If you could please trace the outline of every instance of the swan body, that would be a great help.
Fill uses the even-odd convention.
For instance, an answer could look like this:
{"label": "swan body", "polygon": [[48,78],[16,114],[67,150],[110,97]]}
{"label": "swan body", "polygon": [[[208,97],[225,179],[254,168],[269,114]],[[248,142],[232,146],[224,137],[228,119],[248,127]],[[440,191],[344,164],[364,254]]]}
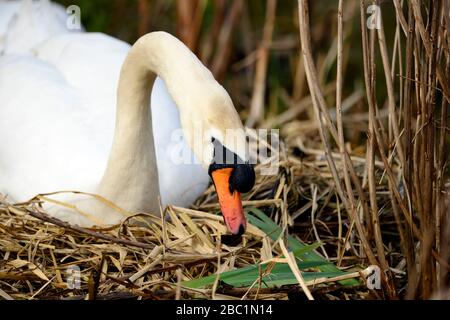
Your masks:
{"label": "swan body", "polygon": [[[94,192],[106,166],[114,132],[116,94],[121,65],[130,47],[123,42],[102,34],[80,34],[57,35],[35,49],[35,57],[8,54],[0,58],[0,100],[2,104],[0,111],[0,134],[8,138],[8,142],[3,144],[0,159],[0,187],[8,186],[7,194],[16,201],[24,201],[40,193],[61,190],[82,190],[86,192]],[[158,160],[161,202],[164,206],[170,204],[188,207],[209,185],[209,177],[200,164],[175,165],[168,158],[171,132],[180,128],[178,110],[161,79],[157,79],[152,94],[152,102],[159,107],[152,109],[152,120],[154,125],[155,149]],[[185,140],[182,144],[184,152],[193,155]],[[39,134],[33,134],[33,128],[40,129]],[[27,152],[34,153],[32,163]],[[1,159],[15,159],[9,163]],[[13,127],[14,135],[8,133]]]}
{"label": "swan body", "polygon": [[[178,40],[165,32],[155,32],[142,37],[131,49],[128,44],[103,34],[66,32],[49,37],[25,51],[9,49],[7,40],[4,55],[0,57],[0,137],[0,191],[16,201],[24,201],[37,194],[65,190],[74,190],[99,194],[128,211],[159,212],[159,199],[164,205],[173,204],[188,207],[205,189],[210,181],[206,170],[212,160],[214,150],[211,144],[212,132],[223,135],[227,129],[244,129],[227,93],[214,79],[212,75],[190,51]],[[46,209],[53,215],[74,224],[85,226],[114,224],[123,219],[122,215],[99,203],[80,195],[64,194],[59,199],[76,205],[81,211],[93,214],[95,219],[50,206]],[[179,151],[193,159],[193,163],[179,164],[172,160],[173,132],[181,129],[184,134],[176,145]],[[229,211],[238,216],[234,233],[244,225],[240,196],[235,192],[227,196],[234,205]],[[208,136],[200,145],[196,144],[192,134],[198,127]],[[247,156],[225,139],[220,142],[243,160]],[[242,133],[238,139],[246,139]]]}

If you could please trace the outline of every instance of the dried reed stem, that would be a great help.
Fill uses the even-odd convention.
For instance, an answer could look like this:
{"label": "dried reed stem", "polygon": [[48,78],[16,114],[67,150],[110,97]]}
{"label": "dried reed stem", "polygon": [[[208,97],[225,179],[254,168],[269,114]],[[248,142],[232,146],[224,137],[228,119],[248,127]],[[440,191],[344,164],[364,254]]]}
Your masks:
{"label": "dried reed stem", "polygon": [[252,128],[259,121],[263,119],[264,115],[264,101],[266,85],[266,76],[269,58],[269,53],[275,21],[277,0],[267,0],[266,5],[266,17],[263,32],[263,37],[259,48],[257,54],[256,70],[255,74],[253,92],[250,108],[250,113],[245,125]]}

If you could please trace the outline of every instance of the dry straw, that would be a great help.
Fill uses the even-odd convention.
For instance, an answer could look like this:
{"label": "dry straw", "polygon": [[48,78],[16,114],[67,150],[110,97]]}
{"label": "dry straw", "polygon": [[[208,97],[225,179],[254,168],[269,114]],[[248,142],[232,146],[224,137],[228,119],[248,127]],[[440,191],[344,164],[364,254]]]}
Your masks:
{"label": "dry straw", "polygon": [[[281,238],[279,244],[255,226],[250,224],[241,242],[227,243],[225,235],[227,231],[219,212],[215,193],[212,187],[197,202],[192,209],[169,206],[164,213],[167,219],[145,214],[132,215],[120,225],[106,229],[87,229],[69,225],[47,215],[40,206],[53,195],[39,195],[28,202],[12,205],[3,196],[0,201],[0,280],[1,296],[6,299],[120,299],[127,298],[169,299],[204,298],[285,299],[292,294],[300,294],[305,289],[309,297],[323,295],[329,298],[343,298],[343,293],[354,295],[359,298],[367,296],[367,290],[359,288],[348,289],[339,287],[335,282],[347,278],[360,278],[359,272],[334,279],[320,278],[316,280],[279,288],[262,288],[260,278],[256,278],[253,286],[246,288],[234,288],[218,282],[212,287],[194,289],[184,286],[182,282],[256,264],[286,263],[292,265],[292,253],[287,253],[290,258],[286,259],[286,245]],[[320,156],[313,152],[301,159],[291,155],[284,148],[280,158],[280,173],[275,176],[258,176],[254,190],[244,198],[244,208],[262,207],[281,225],[293,225],[292,218],[287,216],[287,210],[303,198],[308,199],[303,207],[316,206],[322,199],[334,194],[330,184],[330,175]],[[75,266],[81,270],[80,289],[70,289],[69,269]],[[319,196],[309,198],[307,193],[311,184],[320,188]],[[329,236],[323,236],[324,229],[319,225],[320,240],[327,243]],[[294,274],[301,281],[298,267],[294,267]],[[350,259],[352,252],[347,250],[345,257]],[[327,205],[334,208],[331,200]],[[315,242],[315,237],[310,237],[311,242]],[[323,218],[318,216],[314,223]],[[296,145],[288,147],[291,151]],[[334,252],[327,252],[332,257]]]}

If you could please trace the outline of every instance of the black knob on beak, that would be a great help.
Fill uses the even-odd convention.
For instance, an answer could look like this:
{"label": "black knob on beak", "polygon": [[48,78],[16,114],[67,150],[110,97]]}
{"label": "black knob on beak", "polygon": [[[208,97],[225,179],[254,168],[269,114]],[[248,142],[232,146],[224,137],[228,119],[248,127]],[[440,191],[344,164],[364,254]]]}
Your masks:
{"label": "black knob on beak", "polygon": [[253,187],[255,183],[255,172],[253,166],[249,164],[237,164],[234,168],[230,178],[230,190],[231,192],[235,190],[241,193],[245,193],[250,191]]}

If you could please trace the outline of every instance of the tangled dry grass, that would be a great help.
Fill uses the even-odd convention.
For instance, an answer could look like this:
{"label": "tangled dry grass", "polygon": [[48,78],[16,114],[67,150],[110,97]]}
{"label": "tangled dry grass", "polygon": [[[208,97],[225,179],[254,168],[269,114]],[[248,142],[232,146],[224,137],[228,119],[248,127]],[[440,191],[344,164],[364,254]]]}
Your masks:
{"label": "tangled dry grass", "polygon": [[[137,297],[160,299],[173,298],[177,295],[206,298],[212,294],[207,290],[190,290],[179,286],[179,281],[197,278],[215,271],[216,262],[220,261],[221,270],[251,264],[260,259],[261,244],[264,234],[251,225],[241,246],[235,247],[222,244],[219,249],[216,245],[225,230],[219,216],[197,211],[179,208],[169,208],[166,213],[171,217],[171,222],[150,215],[143,219],[141,215],[130,218],[121,225],[107,230],[89,230],[69,226],[57,220],[58,225],[45,222],[41,219],[51,219],[42,212],[36,200],[25,204],[12,206],[2,201],[0,220],[2,261],[0,265],[0,280],[3,297],[18,299],[83,299],[87,296],[91,299],[107,299]],[[80,286],[70,285],[71,265],[81,270]]]}
{"label": "tangled dry grass", "polygon": [[[85,229],[69,225],[46,215],[40,204],[49,196],[40,195],[25,203],[9,204],[5,197],[0,198],[0,293],[4,299],[169,299],[189,298],[224,299],[284,299],[304,296],[300,286],[294,285],[272,288],[251,287],[234,288],[218,282],[212,287],[193,289],[183,285],[183,281],[190,280],[267,261],[281,261],[283,253],[278,243],[252,224],[242,239],[234,239],[227,236],[212,185],[191,209],[170,207],[165,212],[166,219],[147,214],[131,215],[123,224],[107,229]],[[377,293],[369,290],[363,286],[364,275],[357,273],[366,267],[364,255],[354,235],[354,228],[336,194],[331,175],[320,147],[320,140],[311,138],[303,125],[301,133],[295,130],[285,133],[285,143],[281,144],[279,159],[279,171],[277,175],[258,176],[255,189],[244,197],[244,208],[258,207],[281,226],[286,226],[286,233],[294,234],[307,243],[321,242],[318,252],[342,268],[358,272],[350,276],[361,279],[361,285],[345,288],[332,279],[324,279],[306,283],[315,298],[324,299],[358,299],[377,298]],[[395,240],[388,245],[392,248],[391,259],[400,265],[398,269],[399,281],[405,276]],[[81,272],[79,287],[74,289],[71,283],[74,267]],[[354,155],[357,171],[364,175],[365,159]],[[380,189],[380,197],[386,201],[386,197]],[[383,223],[392,224],[392,216]]]}

